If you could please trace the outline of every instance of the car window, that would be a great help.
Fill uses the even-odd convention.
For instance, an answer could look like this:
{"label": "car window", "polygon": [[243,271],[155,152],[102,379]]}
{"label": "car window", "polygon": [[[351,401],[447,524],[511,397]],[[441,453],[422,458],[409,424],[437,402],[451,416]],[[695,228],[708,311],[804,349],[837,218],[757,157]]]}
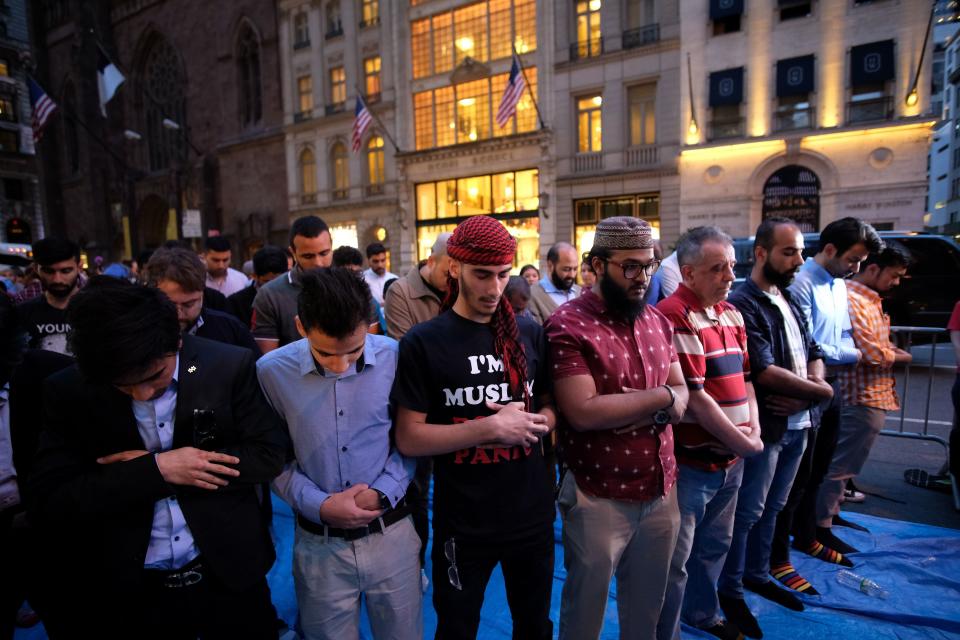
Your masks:
{"label": "car window", "polygon": [[911,253],[914,261],[909,271],[909,275],[913,277],[938,277],[950,274],[956,274],[960,268],[959,257],[956,247],[940,238],[904,237],[896,240],[906,246]]}

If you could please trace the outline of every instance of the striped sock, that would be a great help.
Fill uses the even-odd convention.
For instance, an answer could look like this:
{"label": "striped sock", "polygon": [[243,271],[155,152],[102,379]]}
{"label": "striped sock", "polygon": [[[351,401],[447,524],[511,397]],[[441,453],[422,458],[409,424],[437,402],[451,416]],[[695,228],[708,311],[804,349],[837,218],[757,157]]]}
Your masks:
{"label": "striped sock", "polygon": [[854,564],[841,553],[831,548],[827,547],[818,541],[815,541],[804,551],[809,555],[826,562],[851,567]]}
{"label": "striped sock", "polygon": [[790,589],[809,595],[820,595],[818,591],[802,576],[798,573],[791,563],[787,562],[770,568],[770,574],[782,584]]}

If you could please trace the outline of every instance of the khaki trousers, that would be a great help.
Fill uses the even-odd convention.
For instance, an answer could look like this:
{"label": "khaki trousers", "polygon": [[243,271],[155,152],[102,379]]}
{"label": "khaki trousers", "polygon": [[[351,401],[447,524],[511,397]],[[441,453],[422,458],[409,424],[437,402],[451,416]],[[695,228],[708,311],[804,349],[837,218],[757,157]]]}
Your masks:
{"label": "khaki trousers", "polygon": [[680,516],[675,488],[668,496],[645,503],[635,503],[591,497],[579,490],[572,472],[566,472],[557,501],[563,520],[564,563],[567,575],[562,591],[559,632],[560,640],[588,640],[598,638],[602,628],[611,580],[617,578],[617,605],[621,638],[632,640],[654,639],[666,588],[670,565],[678,535]]}

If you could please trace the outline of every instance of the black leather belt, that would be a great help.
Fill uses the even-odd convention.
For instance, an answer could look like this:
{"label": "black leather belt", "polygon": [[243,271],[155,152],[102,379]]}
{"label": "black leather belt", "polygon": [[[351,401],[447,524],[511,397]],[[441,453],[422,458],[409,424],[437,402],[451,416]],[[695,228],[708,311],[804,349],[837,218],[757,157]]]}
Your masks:
{"label": "black leather belt", "polygon": [[304,530],[315,535],[340,538],[349,541],[361,539],[371,534],[380,532],[409,515],[413,509],[402,500],[397,507],[387,511],[378,518],[370,522],[367,526],[350,529],[335,528],[313,522],[298,514],[297,523]]}
{"label": "black leather belt", "polygon": [[149,569],[145,570],[145,575],[147,580],[153,583],[157,583],[161,586],[167,588],[179,588],[192,586],[202,581],[204,574],[204,567],[199,557],[197,557],[186,565],[178,569],[169,571]]}

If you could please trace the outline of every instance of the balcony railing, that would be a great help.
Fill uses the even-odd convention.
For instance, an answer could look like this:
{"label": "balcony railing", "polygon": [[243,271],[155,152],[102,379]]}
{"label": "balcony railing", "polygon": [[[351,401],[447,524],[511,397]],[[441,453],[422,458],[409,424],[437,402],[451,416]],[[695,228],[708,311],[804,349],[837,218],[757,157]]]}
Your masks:
{"label": "balcony railing", "polygon": [[384,186],[381,182],[377,184],[371,184],[366,186],[365,190],[367,196],[371,196],[382,195],[384,192]]}
{"label": "balcony railing", "polygon": [[592,39],[570,44],[570,61],[591,57],[594,57],[602,54],[604,49],[602,37]]}
{"label": "balcony railing", "polygon": [[345,111],[345,102],[336,102],[338,103],[328,104],[325,107],[325,115],[331,115]]}
{"label": "balcony railing", "polygon": [[577,153],[574,157],[573,168],[574,172],[589,172],[602,170],[603,166],[603,157],[601,152],[589,152],[587,153]]}
{"label": "balcony railing", "polygon": [[378,91],[379,92],[374,92],[367,94],[364,101],[368,104],[372,104],[380,102],[382,98],[382,94]]}
{"label": "balcony railing", "polygon": [[655,145],[645,145],[627,148],[625,151],[625,165],[628,167],[645,167],[654,166],[659,163],[659,148]]}
{"label": "balcony railing", "polygon": [[349,194],[349,189],[333,189],[331,195],[333,200],[344,200],[348,198]]}
{"label": "balcony railing", "polygon": [[325,39],[329,39],[337,37],[342,36],[344,32],[342,25],[339,21],[330,25],[325,35]]}
{"label": "balcony railing", "polygon": [[307,39],[299,40],[294,42],[293,46],[294,50],[297,50],[310,47],[311,42],[308,37]]}
{"label": "balcony railing", "polygon": [[359,22],[359,26],[361,29],[373,26],[376,26],[380,24],[380,20],[379,16],[371,18],[370,20],[362,20]]}
{"label": "balcony railing", "polygon": [[811,107],[776,111],[774,115],[774,129],[777,131],[785,131],[811,128],[815,126],[816,116],[815,108]]}
{"label": "balcony railing", "polygon": [[744,119],[740,118],[733,120],[728,120],[714,121],[710,122],[709,139],[713,140],[740,137],[744,136]]}
{"label": "balcony railing", "polygon": [[297,123],[306,121],[312,118],[312,110],[305,110],[307,111],[302,111],[294,113],[294,122]]}
{"label": "balcony railing", "polygon": [[622,34],[622,49],[629,49],[649,45],[660,41],[660,33],[659,24],[656,23],[624,31]]}
{"label": "balcony railing", "polygon": [[302,193],[300,199],[302,204],[316,204],[317,200],[317,193]]}
{"label": "balcony railing", "polygon": [[892,119],[894,114],[894,101],[892,96],[883,96],[883,97],[864,100],[852,100],[847,103],[847,123],[876,121]]}

